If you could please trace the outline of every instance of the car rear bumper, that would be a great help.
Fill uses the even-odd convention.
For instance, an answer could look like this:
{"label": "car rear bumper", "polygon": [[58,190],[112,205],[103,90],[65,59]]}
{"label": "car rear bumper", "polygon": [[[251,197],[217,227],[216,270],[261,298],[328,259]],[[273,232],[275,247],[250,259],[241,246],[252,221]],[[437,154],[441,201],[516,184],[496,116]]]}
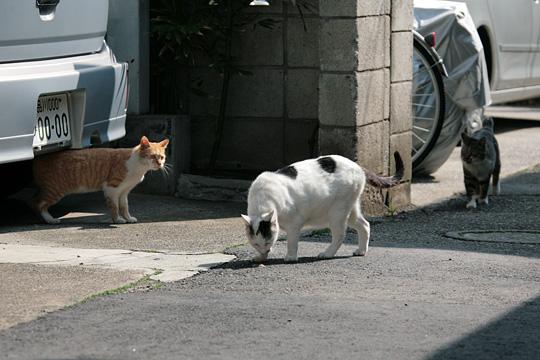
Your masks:
{"label": "car rear bumper", "polygon": [[99,53],[87,55],[49,60],[0,64],[0,163],[24,160],[33,158],[35,151],[32,146],[36,119],[36,110],[38,97],[43,94],[58,93],[68,93],[72,126],[71,148],[82,148],[90,146],[91,141],[106,142],[125,136],[126,105],[127,101],[127,73],[128,67],[126,63],[117,63],[110,49],[104,42],[103,48]]}

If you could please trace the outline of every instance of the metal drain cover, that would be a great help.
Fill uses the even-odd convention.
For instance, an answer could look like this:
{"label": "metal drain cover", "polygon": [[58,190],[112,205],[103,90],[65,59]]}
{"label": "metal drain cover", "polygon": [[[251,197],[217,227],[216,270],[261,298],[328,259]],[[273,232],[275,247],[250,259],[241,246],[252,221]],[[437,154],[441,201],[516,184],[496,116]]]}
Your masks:
{"label": "metal drain cover", "polygon": [[540,230],[469,230],[467,231],[455,231],[446,233],[445,236],[451,238],[460,240],[505,243],[530,244],[540,244]]}

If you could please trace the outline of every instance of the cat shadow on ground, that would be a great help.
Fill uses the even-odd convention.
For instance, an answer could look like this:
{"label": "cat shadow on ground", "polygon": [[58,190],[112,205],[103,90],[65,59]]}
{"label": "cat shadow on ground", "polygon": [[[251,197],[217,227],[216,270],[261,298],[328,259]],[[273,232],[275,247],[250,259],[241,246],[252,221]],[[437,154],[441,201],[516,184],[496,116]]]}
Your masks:
{"label": "cat shadow on ground", "polygon": [[[9,198],[3,200],[0,210],[0,233],[2,233],[2,227],[18,227],[22,226],[26,227],[30,225],[37,227],[43,227],[55,229],[78,226],[80,230],[93,229],[114,229],[119,227],[118,224],[110,223],[110,216],[103,214],[98,214],[64,219],[58,224],[47,224],[43,219],[32,207],[29,201],[18,199]],[[62,217],[70,213],[61,208],[57,209],[53,208],[52,212],[55,217]]]}
{"label": "cat shadow on ground", "polygon": [[[110,223],[110,217],[103,214],[93,214],[89,216],[83,216],[74,218],[62,219],[60,224],[47,224],[44,220],[33,208],[30,201],[18,199],[9,198],[3,200],[3,205],[0,209],[0,226],[14,226],[43,225],[51,228],[72,227],[75,225],[81,226],[81,229],[98,228],[116,228],[116,224]],[[70,213],[61,208],[53,208],[52,211],[53,216],[59,218]]]}
{"label": "cat shadow on ground", "polygon": [[[156,196],[134,193],[129,198],[131,214],[137,218],[139,223],[151,223],[173,221],[182,221],[216,219],[239,217],[239,214],[245,211],[245,203],[218,202],[197,200],[188,200],[170,196]],[[111,217],[102,193],[93,193],[67,196],[58,203],[51,207],[50,212],[55,218],[61,218],[61,225],[71,226],[80,225],[84,228],[90,228],[116,227],[111,222]],[[34,211],[31,205],[37,190],[29,188],[6,200],[2,200],[2,207],[0,207],[0,227],[39,225],[45,224],[41,216]]]}
{"label": "cat shadow on ground", "polygon": [[251,259],[246,259],[234,260],[230,262],[224,264],[216,268],[226,269],[237,270],[249,268],[254,268],[262,266],[266,267],[267,266],[289,265],[309,263],[314,263],[322,261],[330,261],[339,259],[343,259],[353,257],[351,256],[334,256],[334,257],[327,259],[315,257],[301,257],[295,262],[287,262],[282,258],[271,258],[261,263]]}

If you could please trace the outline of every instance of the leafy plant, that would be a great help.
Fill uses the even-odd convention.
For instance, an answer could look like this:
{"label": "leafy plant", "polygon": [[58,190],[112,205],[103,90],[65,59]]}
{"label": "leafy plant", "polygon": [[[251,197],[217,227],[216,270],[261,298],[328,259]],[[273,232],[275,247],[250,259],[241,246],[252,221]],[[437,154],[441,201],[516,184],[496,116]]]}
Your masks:
{"label": "leafy plant", "polygon": [[[235,58],[232,53],[232,42],[234,37],[257,26],[272,29],[276,26],[277,21],[271,18],[262,17],[255,12],[246,11],[252,0],[156,0],[151,3],[151,34],[156,43],[158,56],[157,67],[152,70],[157,74],[162,74],[175,73],[178,66],[207,66],[222,74],[223,78],[220,96],[220,106],[209,167],[211,171],[214,167],[221,141],[226,114],[226,108],[231,75],[250,75],[251,73],[235,65]],[[301,14],[303,10],[309,10],[313,8],[309,0],[297,0],[292,2]],[[189,89],[196,94],[205,96],[199,89]],[[178,91],[173,83],[173,89],[175,96]],[[174,76],[173,82],[177,82]]]}
{"label": "leafy plant", "polygon": [[[260,26],[271,29],[275,28],[276,20],[269,18],[261,18],[258,14],[244,11],[249,7],[249,0],[161,0],[152,2],[151,17],[151,34],[158,44],[160,60],[165,63],[172,62],[178,65],[203,65],[208,66],[222,73],[233,66],[234,58],[227,47],[237,33],[249,30],[251,27]],[[234,68],[238,73],[242,73],[241,69]]]}
{"label": "leafy plant", "polygon": [[187,64],[194,62],[194,55],[199,52],[210,53],[208,35],[212,33],[217,23],[215,7],[211,6],[208,1],[192,0],[185,1],[165,0],[160,1],[153,3],[152,12],[152,20],[151,33],[154,38],[158,40],[161,48],[159,52],[159,57],[164,57],[168,56],[176,62]]}

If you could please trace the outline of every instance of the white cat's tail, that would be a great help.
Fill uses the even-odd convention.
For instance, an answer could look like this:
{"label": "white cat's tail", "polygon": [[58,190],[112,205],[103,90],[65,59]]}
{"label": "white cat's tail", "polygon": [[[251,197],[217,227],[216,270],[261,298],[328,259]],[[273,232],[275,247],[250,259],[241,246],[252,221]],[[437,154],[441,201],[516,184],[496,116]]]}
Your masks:
{"label": "white cat's tail", "polygon": [[394,155],[396,167],[396,174],[391,177],[383,177],[378,175],[367,169],[363,168],[365,173],[367,182],[371,185],[375,187],[382,188],[389,188],[395,186],[399,184],[403,176],[404,172],[404,165],[402,160],[398,152],[395,152]]}

